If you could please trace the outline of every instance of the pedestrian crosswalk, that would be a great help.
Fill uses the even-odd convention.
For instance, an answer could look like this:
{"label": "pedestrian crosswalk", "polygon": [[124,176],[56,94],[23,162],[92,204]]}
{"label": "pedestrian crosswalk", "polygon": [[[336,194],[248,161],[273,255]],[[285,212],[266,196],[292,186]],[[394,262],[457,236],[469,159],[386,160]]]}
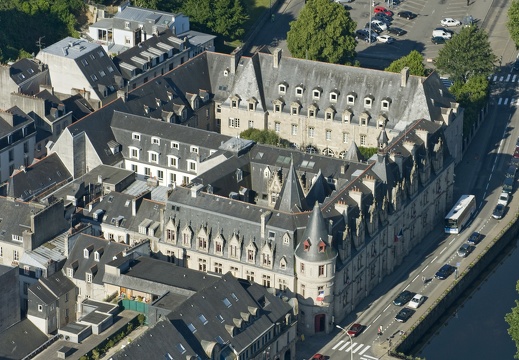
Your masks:
{"label": "pedestrian crosswalk", "polygon": [[507,82],[513,83],[518,82],[519,84],[519,76],[516,74],[493,74],[488,77],[488,80],[490,80],[494,83],[499,82],[504,82],[509,83]]}
{"label": "pedestrian crosswalk", "polygon": [[353,343],[347,340],[341,340],[331,348],[333,349],[331,350],[342,351],[349,353],[356,354],[360,355],[360,360],[374,360],[378,358],[368,355],[364,354],[372,347],[370,345],[366,345],[361,343],[353,342]]}

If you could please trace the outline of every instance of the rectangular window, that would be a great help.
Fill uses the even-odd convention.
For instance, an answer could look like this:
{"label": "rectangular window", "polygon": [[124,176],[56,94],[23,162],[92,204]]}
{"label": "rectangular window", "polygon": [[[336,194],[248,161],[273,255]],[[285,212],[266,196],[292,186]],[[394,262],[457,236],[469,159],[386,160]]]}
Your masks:
{"label": "rectangular window", "polygon": [[292,129],[291,133],[293,134],[291,135],[297,135],[298,129],[298,125],[292,124],[291,129]]}
{"label": "rectangular window", "polygon": [[325,265],[319,265],[318,271],[319,271],[318,275],[321,276],[325,276]]}
{"label": "rectangular window", "polygon": [[366,144],[366,135],[360,135],[360,144],[361,146],[365,146]]}
{"label": "rectangular window", "polygon": [[347,133],[343,133],[343,143],[348,143],[349,134]]}
{"label": "rectangular window", "polygon": [[92,275],[91,273],[87,273],[86,276],[86,282],[91,283],[92,283]]}
{"label": "rectangular window", "polygon": [[131,158],[135,158],[138,159],[139,157],[139,153],[138,149],[131,149],[130,152],[130,156]]}
{"label": "rectangular window", "polygon": [[161,181],[163,180],[164,176],[164,172],[162,170],[158,170],[157,173],[157,178]]}
{"label": "rectangular window", "polygon": [[19,261],[19,254],[18,250],[13,250],[13,260],[15,261]]}
{"label": "rectangular window", "polygon": [[158,163],[158,154],[156,153],[150,153],[150,159],[149,161],[151,162]]}
{"label": "rectangular window", "polygon": [[217,273],[222,274],[223,272],[223,265],[220,263],[215,263],[214,265],[215,273]]}
{"label": "rectangular window", "polygon": [[300,272],[303,273],[305,272],[305,265],[304,263],[300,263]]}
{"label": "rectangular window", "polygon": [[308,132],[308,137],[313,138],[315,135],[315,128],[313,127],[309,127]]}
{"label": "rectangular window", "polygon": [[279,122],[275,122],[275,132],[278,133],[280,132],[280,124]]}
{"label": "rectangular window", "polygon": [[150,168],[146,167],[145,166],[144,171],[146,176],[151,176],[151,172]]}
{"label": "rectangular window", "polygon": [[254,274],[255,275],[253,271],[251,271],[247,270],[246,273],[246,277],[249,282],[254,282],[254,276],[255,278]]}
{"label": "rectangular window", "polygon": [[169,157],[169,166],[177,168],[175,167],[179,166],[177,164],[177,158],[173,157]]}
{"label": "rectangular window", "polygon": [[329,141],[331,140],[332,131],[330,130],[326,130],[326,140]]}
{"label": "rectangular window", "polygon": [[248,128],[254,128],[254,122],[253,120],[249,120],[248,123]]}
{"label": "rectangular window", "polygon": [[263,275],[263,286],[266,287],[271,287],[271,277],[268,275]]}

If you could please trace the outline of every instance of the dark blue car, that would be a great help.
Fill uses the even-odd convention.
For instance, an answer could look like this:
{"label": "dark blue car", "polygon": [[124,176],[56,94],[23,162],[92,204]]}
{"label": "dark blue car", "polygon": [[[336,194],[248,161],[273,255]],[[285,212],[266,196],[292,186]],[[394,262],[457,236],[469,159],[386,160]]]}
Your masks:
{"label": "dark blue car", "polygon": [[454,272],[456,268],[455,267],[448,264],[445,264],[436,272],[435,277],[438,279],[443,280],[447,278],[448,276]]}

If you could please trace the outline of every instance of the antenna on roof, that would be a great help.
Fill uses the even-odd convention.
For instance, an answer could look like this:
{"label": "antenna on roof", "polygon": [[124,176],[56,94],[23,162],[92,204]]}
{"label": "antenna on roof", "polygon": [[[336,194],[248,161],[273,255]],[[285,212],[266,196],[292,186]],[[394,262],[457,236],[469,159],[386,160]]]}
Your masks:
{"label": "antenna on roof", "polygon": [[43,46],[44,48],[45,44],[40,41],[46,36],[41,36],[36,42],[37,47],[38,46],[40,52]]}

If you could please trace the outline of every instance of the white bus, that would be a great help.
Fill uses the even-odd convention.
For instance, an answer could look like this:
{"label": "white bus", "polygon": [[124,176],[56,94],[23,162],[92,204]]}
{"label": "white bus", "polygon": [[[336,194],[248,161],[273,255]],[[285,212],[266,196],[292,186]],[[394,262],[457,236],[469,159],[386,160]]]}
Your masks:
{"label": "white bus", "polygon": [[462,195],[458,201],[447,215],[445,218],[445,232],[452,234],[458,234],[472,217],[476,210],[476,199],[474,195]]}

